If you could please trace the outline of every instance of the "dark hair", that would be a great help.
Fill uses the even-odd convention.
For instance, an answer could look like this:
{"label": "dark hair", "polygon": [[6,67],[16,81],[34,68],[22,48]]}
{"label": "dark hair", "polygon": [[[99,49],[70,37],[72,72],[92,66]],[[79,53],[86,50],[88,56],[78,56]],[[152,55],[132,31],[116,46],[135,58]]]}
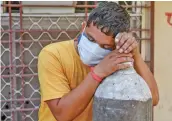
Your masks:
{"label": "dark hair", "polygon": [[107,35],[112,35],[114,37],[120,32],[127,32],[129,30],[130,26],[130,17],[127,11],[122,7],[118,4],[114,2],[109,2],[105,1],[107,2],[101,2],[96,8],[92,10],[88,18],[87,25],[88,27],[93,21],[93,25],[97,26],[97,28],[101,30],[101,32],[105,33]]}

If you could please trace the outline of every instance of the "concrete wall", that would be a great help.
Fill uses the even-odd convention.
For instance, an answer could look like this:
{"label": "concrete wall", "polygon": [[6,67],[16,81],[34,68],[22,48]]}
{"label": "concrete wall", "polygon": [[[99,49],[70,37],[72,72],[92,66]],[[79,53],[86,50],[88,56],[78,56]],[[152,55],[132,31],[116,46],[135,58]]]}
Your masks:
{"label": "concrete wall", "polygon": [[[157,81],[159,87],[160,97],[160,101],[159,105],[155,108],[155,117],[154,121],[172,121],[172,26],[170,26],[167,22],[167,18],[165,14],[165,12],[171,12],[172,14],[172,2],[155,2],[155,24],[154,22],[155,28],[155,59],[155,72],[154,74]],[[171,24],[172,22],[172,17],[171,19]]]}

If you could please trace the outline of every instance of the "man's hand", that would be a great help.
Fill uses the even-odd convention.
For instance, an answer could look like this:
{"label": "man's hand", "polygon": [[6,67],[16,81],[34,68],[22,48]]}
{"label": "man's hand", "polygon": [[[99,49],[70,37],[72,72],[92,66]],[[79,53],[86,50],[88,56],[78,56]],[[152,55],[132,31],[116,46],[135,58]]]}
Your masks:
{"label": "man's hand", "polygon": [[134,61],[132,57],[132,54],[130,53],[124,54],[126,53],[120,53],[116,50],[113,51],[109,54],[106,56],[105,57],[103,60],[101,60],[99,64],[95,66],[94,73],[95,73],[99,76],[103,78],[107,77],[108,76],[114,72],[118,70],[127,68],[131,66],[130,64],[123,64],[126,62],[132,62]]}
{"label": "man's hand", "polygon": [[136,34],[133,32],[128,32],[130,33],[122,32],[124,33],[119,33],[115,39],[116,45],[116,50],[117,48],[119,52],[122,53],[129,53],[131,52],[134,56],[138,51],[138,43],[136,39]]}

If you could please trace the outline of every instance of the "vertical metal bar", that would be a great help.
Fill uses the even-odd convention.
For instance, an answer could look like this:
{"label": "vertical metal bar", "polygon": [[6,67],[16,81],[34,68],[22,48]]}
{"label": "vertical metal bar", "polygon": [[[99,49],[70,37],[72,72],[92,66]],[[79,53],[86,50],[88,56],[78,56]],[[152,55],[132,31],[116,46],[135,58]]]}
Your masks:
{"label": "vertical metal bar", "polygon": [[[21,77],[21,81],[22,93],[22,97],[23,101],[21,101],[22,107],[23,110],[24,108],[24,97],[25,99],[24,94],[24,80],[23,76],[24,72],[24,67],[25,69],[24,65],[23,60],[24,62],[23,51],[23,42],[22,44],[23,36],[22,38],[23,32],[20,32],[20,46],[21,60],[22,70]],[[22,7],[23,9],[22,5],[22,1],[20,1],[20,9],[19,7],[20,13],[20,30],[23,30],[23,26],[22,19],[23,21],[22,12]],[[22,121],[26,120],[25,119],[25,116],[23,111],[21,111],[22,113]]]}
{"label": "vertical metal bar", "polygon": [[[88,15],[88,9],[89,8],[85,7],[85,21],[87,21]],[[84,4],[87,5],[88,3],[88,1],[85,1]]]}
{"label": "vertical metal bar", "polygon": [[[150,10],[151,14],[150,17],[151,15],[151,21],[150,19],[151,22],[150,27],[151,25],[151,29],[150,33],[151,31],[150,35],[151,33],[150,38],[151,38],[150,41],[150,45],[151,49],[150,47],[151,51],[150,64],[150,68],[153,74],[154,72],[154,9],[155,11],[154,6],[154,1],[151,1],[151,6]],[[154,121],[154,107],[152,107],[153,109],[152,113],[153,119],[152,120]]]}
{"label": "vertical metal bar", "polygon": [[154,3],[155,2],[151,1],[151,9],[150,7],[151,11],[151,16],[150,14],[151,18],[151,25],[150,23],[151,29],[151,34],[150,32],[151,36],[150,35],[151,40],[150,42],[151,48],[151,54],[150,63],[150,67],[153,74],[154,72]]}
{"label": "vertical metal bar", "polygon": [[[95,1],[94,4],[97,5],[97,1]],[[95,5],[94,9],[96,7]]]}
{"label": "vertical metal bar", "polygon": [[[140,21],[136,21],[136,26],[137,28],[142,29],[144,23],[143,23],[143,19],[142,18],[143,18],[143,15],[142,16],[139,16],[139,14],[141,14],[142,13],[142,8],[136,8],[136,7],[132,7],[135,8],[135,12],[136,12],[136,14],[138,14],[138,16],[136,16],[136,18],[138,17],[138,18]],[[141,3],[141,1],[133,1],[133,5],[136,5],[136,6],[141,6],[142,3]],[[138,36],[138,35],[143,38],[141,31],[138,31],[136,32]],[[143,52],[141,51],[142,50],[142,45],[140,44],[142,41],[139,43],[139,50],[140,52]],[[138,24],[139,26],[137,26]],[[137,20],[137,19],[136,19]],[[144,21],[145,22],[145,21]],[[141,23],[141,24],[140,24]],[[140,24],[140,25],[139,24]],[[144,60],[145,60],[145,59]]]}
{"label": "vertical metal bar", "polygon": [[[12,44],[13,56],[14,56],[13,59],[14,57],[13,62],[13,71],[14,75],[12,75],[13,79],[13,85],[15,86],[13,86],[16,91],[17,88],[17,80],[16,82],[17,78],[16,75],[15,75],[17,71],[15,66],[16,64],[16,59],[15,61],[16,53],[17,51],[15,50],[17,50],[15,41],[14,40]],[[17,37],[15,36],[16,34],[15,35],[16,31],[15,33],[13,30],[18,29],[15,25],[14,27],[13,25],[12,30],[13,31],[12,35],[13,40]],[[14,116],[14,120],[17,121],[18,117],[17,113],[15,112]],[[14,97],[12,98],[17,99],[17,97],[16,93],[14,93]],[[17,103],[15,100],[13,105],[16,106],[17,104]]]}
{"label": "vertical metal bar", "polygon": [[[12,38],[12,13],[11,6],[8,7],[9,13],[9,26],[10,32],[9,33],[10,35],[9,40],[10,38],[9,42],[10,54],[10,67],[11,65],[10,70],[10,74],[13,76],[10,77],[11,89],[11,97],[13,101],[14,98],[14,86],[13,75],[14,77],[13,73],[14,75],[13,70],[13,65],[12,60],[13,56],[12,47],[12,41],[13,43]],[[12,111],[12,121],[14,121],[14,111]],[[11,106],[13,110],[14,108],[14,102],[11,102]],[[11,4],[11,2],[10,0],[8,4]]]}
{"label": "vertical metal bar", "polygon": [[[146,54],[148,54],[146,50],[146,44],[147,40],[144,40],[140,41],[140,49],[141,55],[144,61],[148,61],[146,59]],[[146,28],[147,28],[147,25],[149,21],[145,21],[148,19],[146,19],[147,15],[146,17],[146,12],[147,8],[142,8],[141,13],[142,14],[141,18],[142,16],[141,21],[141,29]],[[146,38],[147,36],[146,37],[146,32],[145,31],[141,31],[141,36],[142,38]],[[142,3],[143,4],[145,5],[145,3],[143,0]]]}
{"label": "vertical metal bar", "polygon": [[[16,82],[17,78],[16,73],[17,71],[15,66],[13,66],[13,73],[14,73],[12,77],[13,77],[13,83],[14,87],[13,85],[14,89],[14,90],[17,90],[17,80]],[[14,59],[16,55],[17,50],[16,52],[17,48],[16,47],[16,43],[13,41],[12,46],[13,50],[12,48],[13,52],[13,57],[14,55],[13,60],[13,65],[16,65],[16,60]],[[15,111],[14,117],[15,121],[18,119],[18,115]],[[12,34],[12,36],[13,40],[16,38],[16,35],[14,31]],[[17,99],[17,96],[15,91],[14,92],[14,97],[12,98]],[[16,106],[17,104],[17,103],[15,100],[13,105]],[[15,27],[11,28],[14,29],[18,29]]]}

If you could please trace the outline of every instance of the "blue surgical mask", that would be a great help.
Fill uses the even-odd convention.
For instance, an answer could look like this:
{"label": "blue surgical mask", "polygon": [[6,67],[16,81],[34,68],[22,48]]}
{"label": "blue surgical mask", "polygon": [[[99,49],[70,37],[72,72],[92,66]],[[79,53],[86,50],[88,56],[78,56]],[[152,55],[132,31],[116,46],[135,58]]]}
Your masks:
{"label": "blue surgical mask", "polygon": [[83,63],[89,66],[93,66],[98,64],[105,56],[111,52],[111,50],[106,49],[102,48],[96,43],[90,41],[86,36],[84,32],[83,32],[78,39],[78,51],[81,59]]}

